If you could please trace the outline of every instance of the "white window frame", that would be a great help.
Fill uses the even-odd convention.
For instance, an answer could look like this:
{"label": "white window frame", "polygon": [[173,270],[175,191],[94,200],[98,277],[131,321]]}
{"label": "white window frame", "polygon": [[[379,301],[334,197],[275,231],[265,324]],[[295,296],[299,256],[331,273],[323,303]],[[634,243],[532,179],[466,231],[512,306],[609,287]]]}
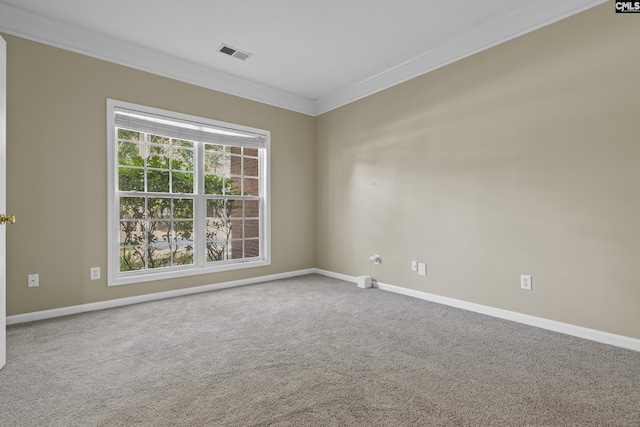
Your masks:
{"label": "white window frame", "polygon": [[[270,131],[215,120],[111,99],[107,99],[108,197],[108,273],[107,282],[108,286],[122,285],[242,269],[271,265],[270,176]],[[125,272],[120,272],[120,221],[119,202],[116,196],[118,192],[118,151],[115,116],[115,111],[121,109],[165,117],[178,121],[194,123],[207,127],[252,134],[264,138],[264,149],[260,149],[259,164],[261,181],[260,186],[260,194],[262,198],[260,213],[260,258],[219,261],[210,264],[205,261],[205,231],[206,205],[204,191],[204,170],[200,165],[203,154],[202,143],[195,149],[194,170],[195,175],[194,206],[194,264],[186,266],[175,266],[156,269]]]}

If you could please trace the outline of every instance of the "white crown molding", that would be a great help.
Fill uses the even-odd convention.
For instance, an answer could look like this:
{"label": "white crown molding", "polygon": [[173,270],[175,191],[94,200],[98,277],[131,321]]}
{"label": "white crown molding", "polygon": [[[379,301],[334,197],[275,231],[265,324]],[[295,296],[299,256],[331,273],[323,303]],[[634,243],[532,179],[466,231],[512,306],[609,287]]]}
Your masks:
{"label": "white crown molding", "polygon": [[188,83],[255,101],[310,115],[315,115],[315,105],[314,101],[249,81],[196,64],[137,46],[128,44],[87,31],[80,30],[30,13],[5,4],[0,3],[0,31],[13,35],[92,57]]}
{"label": "white crown molding", "polygon": [[491,22],[448,43],[440,46],[408,61],[332,94],[316,100],[316,115],[322,114],[424,74],[518,37],[606,2],[608,0],[542,0],[537,2],[532,1],[528,8],[519,10],[497,21]]}
{"label": "white crown molding", "polygon": [[183,60],[58,23],[5,4],[0,3],[0,31],[49,45],[144,71],[229,94],[313,116],[319,115],[396,85],[560,20],[606,2],[608,0],[533,0],[530,7],[518,11],[498,21],[491,22],[448,43],[438,47],[404,63],[315,101],[262,85]]}

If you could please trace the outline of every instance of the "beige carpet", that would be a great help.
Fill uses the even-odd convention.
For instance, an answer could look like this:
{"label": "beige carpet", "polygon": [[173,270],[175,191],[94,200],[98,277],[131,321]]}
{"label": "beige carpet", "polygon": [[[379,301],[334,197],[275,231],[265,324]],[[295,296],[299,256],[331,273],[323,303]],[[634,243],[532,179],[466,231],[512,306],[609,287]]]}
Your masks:
{"label": "beige carpet", "polygon": [[640,353],[604,345],[374,289],[360,289],[348,283],[314,275],[8,327],[8,364],[0,373],[0,426],[480,426],[640,426]]}

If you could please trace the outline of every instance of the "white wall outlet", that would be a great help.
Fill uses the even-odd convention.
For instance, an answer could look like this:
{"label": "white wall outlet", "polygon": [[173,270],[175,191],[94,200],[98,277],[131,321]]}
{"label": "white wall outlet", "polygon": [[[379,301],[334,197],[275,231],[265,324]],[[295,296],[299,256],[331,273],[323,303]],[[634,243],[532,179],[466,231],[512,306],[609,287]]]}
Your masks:
{"label": "white wall outlet", "polygon": [[39,274],[29,274],[28,277],[28,287],[38,287],[39,285]]}
{"label": "white wall outlet", "polygon": [[418,263],[418,274],[421,276],[426,276],[426,263]]}
{"label": "white wall outlet", "polygon": [[530,275],[521,275],[520,278],[520,285],[521,289],[526,290],[532,290],[532,276]]}
{"label": "white wall outlet", "polygon": [[418,262],[414,260],[412,261],[411,262],[411,270],[415,272],[419,271],[418,270]]}
{"label": "white wall outlet", "polygon": [[371,261],[376,265],[381,263],[381,260],[380,255],[374,255],[369,257],[370,261]]}
{"label": "white wall outlet", "polygon": [[96,280],[100,279],[100,267],[93,267],[91,268],[90,269],[90,279],[92,280]]}

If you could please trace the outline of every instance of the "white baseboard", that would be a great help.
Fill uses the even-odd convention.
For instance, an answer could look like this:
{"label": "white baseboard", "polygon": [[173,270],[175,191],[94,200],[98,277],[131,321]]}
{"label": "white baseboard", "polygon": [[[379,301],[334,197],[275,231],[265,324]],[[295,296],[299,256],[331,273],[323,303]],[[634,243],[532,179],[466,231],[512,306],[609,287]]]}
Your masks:
{"label": "white baseboard", "polygon": [[357,278],[355,276],[351,276],[339,273],[329,271],[315,268],[315,273],[328,277],[334,278],[340,280],[356,283],[357,282]]}
{"label": "white baseboard", "polygon": [[[379,289],[417,298],[494,317],[516,322],[557,332],[640,352],[640,340],[624,336],[578,326],[511,311],[492,307],[419,291],[379,282],[374,280],[373,285]],[[319,269],[315,269],[315,273],[346,281],[356,283],[356,277]]]}
{"label": "white baseboard", "polygon": [[[417,298],[432,302],[483,314],[532,326],[640,352],[640,340],[624,336],[596,330],[511,311],[405,288],[380,282],[373,280],[373,286],[379,289]],[[296,271],[188,288],[104,301],[10,316],[6,317],[6,324],[10,325],[118,307],[163,299],[188,295],[260,283],[305,275],[314,273],[356,284],[356,277],[321,269],[311,268]]]}
{"label": "white baseboard", "polygon": [[117,299],[47,310],[40,311],[11,316],[7,316],[5,324],[10,325],[52,318],[75,314],[106,309],[175,297],[183,296],[217,290],[254,284],[317,273],[315,268],[302,270],[239,280],[175,290]]}

